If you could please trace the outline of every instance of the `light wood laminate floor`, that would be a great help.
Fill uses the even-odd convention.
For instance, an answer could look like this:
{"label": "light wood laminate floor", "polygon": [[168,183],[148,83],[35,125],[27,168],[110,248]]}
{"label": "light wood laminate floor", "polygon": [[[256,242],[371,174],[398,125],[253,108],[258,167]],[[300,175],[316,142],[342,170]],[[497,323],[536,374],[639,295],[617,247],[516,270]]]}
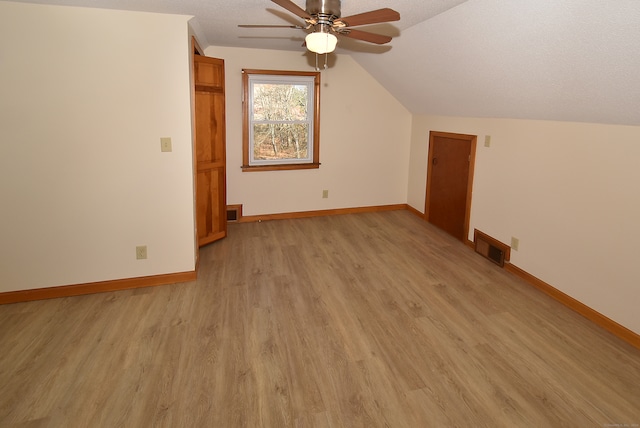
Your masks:
{"label": "light wood laminate floor", "polygon": [[190,283],[0,306],[0,427],[18,427],[564,427],[638,426],[640,419],[640,352],[473,252],[406,210],[230,225],[227,239],[202,249],[198,281]]}

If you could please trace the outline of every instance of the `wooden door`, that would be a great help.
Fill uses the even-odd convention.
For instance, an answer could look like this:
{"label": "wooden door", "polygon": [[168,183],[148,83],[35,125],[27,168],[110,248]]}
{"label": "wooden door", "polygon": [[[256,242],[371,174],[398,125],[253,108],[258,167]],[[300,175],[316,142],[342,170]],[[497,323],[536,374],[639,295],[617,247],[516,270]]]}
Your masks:
{"label": "wooden door", "polygon": [[427,179],[427,188],[425,208],[425,218],[431,223],[464,242],[468,239],[473,173],[473,167],[475,158],[476,136],[438,132],[431,131],[429,139],[429,149]]}
{"label": "wooden door", "polygon": [[194,55],[195,101],[196,180],[196,222],[198,241],[198,245],[202,246],[225,237],[227,232],[226,205],[226,160],[225,97],[224,60]]}

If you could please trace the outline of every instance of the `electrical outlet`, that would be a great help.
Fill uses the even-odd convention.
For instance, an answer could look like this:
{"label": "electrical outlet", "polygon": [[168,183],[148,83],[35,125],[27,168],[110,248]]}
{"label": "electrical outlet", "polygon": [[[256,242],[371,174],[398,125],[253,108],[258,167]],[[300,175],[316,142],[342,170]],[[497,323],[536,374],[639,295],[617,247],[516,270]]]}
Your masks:
{"label": "electrical outlet", "polygon": [[519,243],[519,239],[515,237],[512,237],[511,240],[511,249],[518,251]]}
{"label": "electrical outlet", "polygon": [[172,152],[172,145],[171,138],[169,137],[162,137],[164,138],[160,138],[161,146],[161,152]]}
{"label": "electrical outlet", "polygon": [[144,246],[136,246],[136,259],[140,260],[141,259],[147,259],[147,247],[146,245]]}
{"label": "electrical outlet", "polygon": [[324,190],[323,189],[322,198],[328,198],[329,191],[328,190]]}

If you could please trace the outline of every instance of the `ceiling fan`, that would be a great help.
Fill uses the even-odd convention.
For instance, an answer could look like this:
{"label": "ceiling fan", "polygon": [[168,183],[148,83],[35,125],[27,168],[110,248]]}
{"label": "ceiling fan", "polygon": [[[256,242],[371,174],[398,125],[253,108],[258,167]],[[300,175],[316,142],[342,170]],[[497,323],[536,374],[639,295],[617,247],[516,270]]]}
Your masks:
{"label": "ceiling fan", "polygon": [[384,44],[392,41],[391,37],[354,29],[352,27],[400,20],[400,14],[396,11],[389,8],[383,8],[346,17],[341,17],[341,0],[306,0],[306,9],[301,8],[290,0],[270,0],[306,21],[304,25],[238,25],[244,28],[290,28],[308,30],[313,30],[305,38],[305,43],[308,50],[317,54],[326,54],[334,51],[337,43],[337,35],[339,35],[377,44]]}

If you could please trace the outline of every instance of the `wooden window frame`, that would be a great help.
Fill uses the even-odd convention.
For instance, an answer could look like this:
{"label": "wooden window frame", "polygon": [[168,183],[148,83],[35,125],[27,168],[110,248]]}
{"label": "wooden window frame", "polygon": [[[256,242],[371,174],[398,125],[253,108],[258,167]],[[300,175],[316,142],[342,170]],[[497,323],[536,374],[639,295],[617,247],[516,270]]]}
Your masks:
{"label": "wooden window frame", "polygon": [[[242,69],[243,95],[243,162],[242,169],[244,172],[261,171],[296,170],[303,169],[316,169],[320,167],[319,158],[320,140],[319,136],[320,122],[320,72],[311,72],[268,70],[246,69]],[[314,110],[313,114],[312,151],[312,161],[301,163],[280,163],[274,162],[268,165],[250,165],[250,156],[251,144],[249,140],[249,132],[251,105],[249,93],[249,75],[294,76],[304,76],[313,77],[313,86],[314,90],[313,99],[313,104]]]}

